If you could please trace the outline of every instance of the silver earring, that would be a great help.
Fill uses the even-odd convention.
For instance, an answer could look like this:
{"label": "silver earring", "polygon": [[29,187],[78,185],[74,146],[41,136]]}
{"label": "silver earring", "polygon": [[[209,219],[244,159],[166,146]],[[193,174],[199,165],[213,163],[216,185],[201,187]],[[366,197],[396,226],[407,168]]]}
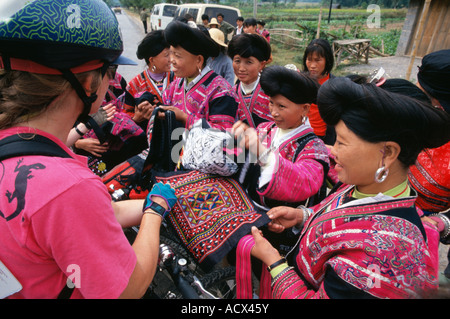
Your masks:
{"label": "silver earring", "polygon": [[156,67],[154,64],[151,69],[152,72],[155,72],[156,71]]}
{"label": "silver earring", "polygon": [[305,116],[303,117],[302,118],[302,125],[305,124],[305,123],[307,119],[307,117]]}
{"label": "silver earring", "polygon": [[387,178],[389,171],[388,167],[387,169],[384,165],[378,169],[377,170],[375,174],[375,179],[374,177],[375,182],[380,183],[381,183]]}

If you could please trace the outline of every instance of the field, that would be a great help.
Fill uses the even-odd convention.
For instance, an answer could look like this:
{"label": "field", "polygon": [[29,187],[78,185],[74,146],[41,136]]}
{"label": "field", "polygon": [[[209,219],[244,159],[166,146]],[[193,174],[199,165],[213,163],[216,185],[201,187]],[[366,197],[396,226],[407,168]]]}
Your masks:
{"label": "field", "polygon": [[[374,11],[361,8],[352,8],[332,9],[329,22],[329,7],[321,9],[310,5],[276,4],[266,4],[257,7],[256,18],[266,21],[266,27],[271,33],[271,43],[273,51],[274,64],[284,65],[291,62],[300,68],[304,49],[309,42],[317,36],[320,15],[321,17],[320,30],[320,37],[327,39],[331,44],[333,40],[371,38],[371,45],[378,53],[370,56],[395,55],[398,42],[406,15],[407,9],[381,9],[378,16],[373,15]],[[233,6],[239,7],[244,18],[253,17],[253,5],[240,3]],[[339,74],[339,66],[335,72]]]}

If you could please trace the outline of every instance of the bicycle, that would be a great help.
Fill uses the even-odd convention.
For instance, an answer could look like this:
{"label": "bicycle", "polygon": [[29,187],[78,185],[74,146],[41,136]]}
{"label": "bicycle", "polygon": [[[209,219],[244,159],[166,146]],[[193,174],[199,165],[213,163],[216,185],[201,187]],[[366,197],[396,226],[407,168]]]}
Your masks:
{"label": "bicycle", "polygon": [[[160,251],[158,263],[158,269],[151,284],[144,295],[143,299],[236,299],[236,288],[235,267],[228,265],[217,265],[210,271],[206,272],[202,270],[198,263],[184,247],[174,233],[169,224],[163,222],[161,227],[160,244]],[[133,242],[139,230],[138,226],[124,229],[125,234],[130,242]]]}

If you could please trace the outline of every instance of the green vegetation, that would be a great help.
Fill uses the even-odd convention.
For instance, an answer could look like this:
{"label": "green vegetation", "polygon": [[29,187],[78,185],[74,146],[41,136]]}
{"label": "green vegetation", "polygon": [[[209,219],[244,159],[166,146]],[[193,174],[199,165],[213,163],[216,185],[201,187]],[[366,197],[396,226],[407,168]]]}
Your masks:
{"label": "green vegetation", "polygon": [[[305,46],[317,35],[319,17],[321,12],[320,37],[327,39],[331,44],[334,40],[366,38],[371,39],[371,46],[379,52],[389,55],[395,54],[406,14],[409,0],[345,0],[333,1],[334,5],[339,2],[343,7],[332,9],[330,15],[329,8],[330,0],[311,0],[307,2],[295,2],[291,0],[272,0],[268,2],[259,1],[256,11],[256,18],[264,20],[271,33],[271,42],[274,59],[273,63],[283,65],[289,63],[293,63],[300,67]],[[111,5],[117,5],[119,2],[122,7],[135,8],[145,7],[150,9],[155,3],[164,2],[171,2],[175,3],[179,0],[103,0]],[[227,0],[219,3],[233,6],[239,8],[244,18],[253,17],[254,13],[253,0]],[[368,3],[380,5],[380,25],[376,28],[369,28],[367,22],[373,11],[367,9]],[[185,2],[200,2],[195,0],[182,1]]]}
{"label": "green vegetation", "polygon": [[[396,9],[381,7],[379,24],[378,28],[369,28],[367,21],[372,12],[367,10],[367,6],[360,8],[350,8],[332,9],[328,23],[329,9],[325,4],[320,9],[320,4],[279,4],[266,4],[257,7],[256,18],[266,21],[266,28],[272,30],[271,43],[273,49],[274,63],[282,65],[288,63],[293,63],[300,67],[303,56],[303,50],[310,41],[317,36],[319,17],[321,11],[320,37],[327,39],[331,44],[334,40],[351,39],[371,39],[371,46],[381,53],[391,55],[395,54],[406,14],[408,8]],[[253,16],[253,6],[249,4],[240,4],[239,7],[244,18]],[[290,39],[279,35],[276,29],[283,29],[282,33],[291,35]],[[285,30],[297,30],[297,32],[289,32]],[[291,37],[296,37],[298,41],[293,41]]]}

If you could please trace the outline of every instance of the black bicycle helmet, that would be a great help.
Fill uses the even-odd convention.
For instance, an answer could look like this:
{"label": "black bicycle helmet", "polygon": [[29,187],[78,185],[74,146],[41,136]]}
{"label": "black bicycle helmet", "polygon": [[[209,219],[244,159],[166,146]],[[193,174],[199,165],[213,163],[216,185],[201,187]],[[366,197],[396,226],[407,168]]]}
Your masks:
{"label": "black bicycle helmet", "polygon": [[98,0],[2,0],[0,4],[0,68],[44,74],[62,74],[72,85],[84,103],[85,107],[81,120],[89,114],[92,102],[96,99],[95,94],[88,97],[74,74],[106,67],[111,64],[137,64],[121,55],[123,48],[123,42],[117,19],[115,15],[105,2]]}

